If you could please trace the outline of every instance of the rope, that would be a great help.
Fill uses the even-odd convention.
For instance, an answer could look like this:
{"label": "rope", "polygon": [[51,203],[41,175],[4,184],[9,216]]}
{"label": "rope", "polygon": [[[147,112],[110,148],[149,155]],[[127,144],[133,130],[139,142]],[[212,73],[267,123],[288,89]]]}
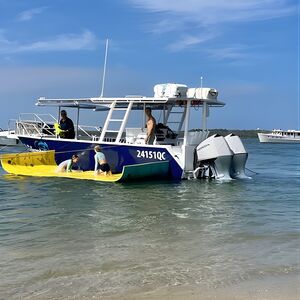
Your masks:
{"label": "rope", "polygon": [[258,174],[260,173],[250,170],[252,169],[245,168],[246,170],[252,172],[254,174]]}
{"label": "rope", "polygon": [[0,151],[1,151],[9,146],[6,146],[8,145],[5,146],[1,148],[0,147]]}
{"label": "rope", "polygon": [[197,111],[199,111],[200,107],[200,103],[198,106],[194,106],[194,110]]}

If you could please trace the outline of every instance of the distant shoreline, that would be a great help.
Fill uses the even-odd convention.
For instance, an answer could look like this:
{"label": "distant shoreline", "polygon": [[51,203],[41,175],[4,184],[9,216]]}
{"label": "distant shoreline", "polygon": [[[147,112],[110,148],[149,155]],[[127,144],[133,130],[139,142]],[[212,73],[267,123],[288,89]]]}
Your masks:
{"label": "distant shoreline", "polygon": [[230,129],[209,129],[210,133],[210,135],[216,134],[217,133],[223,136],[225,136],[231,133],[238,135],[241,138],[258,138],[257,133],[260,132],[266,133],[267,132],[271,132],[268,130],[260,130],[262,129],[256,130],[248,130]]}
{"label": "distant shoreline", "polygon": [[[210,136],[214,134],[219,134],[223,136],[225,136],[231,133],[233,133],[237,135],[241,138],[258,138],[257,133],[259,132],[266,133],[272,131],[270,130],[259,129],[257,130],[248,130],[230,129],[226,129],[223,128],[219,129],[207,129],[209,130],[209,134]],[[95,131],[90,131],[89,133],[93,135],[97,135],[100,133]],[[191,131],[198,131],[202,129],[200,129],[191,129]]]}

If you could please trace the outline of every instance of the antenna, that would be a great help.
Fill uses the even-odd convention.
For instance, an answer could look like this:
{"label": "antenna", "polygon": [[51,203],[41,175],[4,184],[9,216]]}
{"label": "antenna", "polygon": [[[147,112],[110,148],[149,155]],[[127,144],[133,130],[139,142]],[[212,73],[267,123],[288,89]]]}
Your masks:
{"label": "antenna", "polygon": [[200,79],[201,95],[201,99],[203,99],[202,86],[203,88],[203,76],[201,76]]}
{"label": "antenna", "polygon": [[108,41],[110,40],[106,39],[105,55],[104,64],[103,73],[102,82],[102,86],[101,93],[100,97],[103,97],[104,89],[105,82],[106,70],[107,61],[108,45]]}
{"label": "antenna", "polygon": [[300,129],[300,89],[299,85],[300,71],[300,61],[299,57],[300,51],[300,42],[299,33],[300,27],[299,29],[300,23],[300,4],[298,4],[298,30],[297,39],[298,43],[297,48],[298,56],[297,54],[298,59],[297,64],[297,78],[298,84],[297,88],[298,88],[297,94],[298,100],[298,107],[297,125],[299,131]]}

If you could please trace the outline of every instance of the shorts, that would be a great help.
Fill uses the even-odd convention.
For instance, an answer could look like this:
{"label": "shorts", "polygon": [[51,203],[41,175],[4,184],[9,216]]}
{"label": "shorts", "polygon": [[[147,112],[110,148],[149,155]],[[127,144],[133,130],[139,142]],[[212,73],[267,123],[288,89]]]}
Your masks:
{"label": "shorts", "polygon": [[108,163],[105,163],[97,166],[99,167],[96,169],[100,170],[99,169],[103,172],[109,172],[110,171],[110,167],[109,167]]}

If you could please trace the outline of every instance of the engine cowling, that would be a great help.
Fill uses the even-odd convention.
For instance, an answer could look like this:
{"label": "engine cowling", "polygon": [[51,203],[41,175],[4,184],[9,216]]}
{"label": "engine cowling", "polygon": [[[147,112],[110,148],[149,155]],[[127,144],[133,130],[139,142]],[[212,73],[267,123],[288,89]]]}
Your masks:
{"label": "engine cowling", "polygon": [[245,173],[245,167],[248,156],[248,154],[239,136],[236,135],[231,133],[225,137],[225,139],[229,147],[233,153],[232,163],[231,167],[230,174],[232,178],[238,178],[240,179],[245,178],[249,178]]}
{"label": "engine cowling", "polygon": [[208,177],[213,177],[217,179],[231,179],[230,173],[233,154],[226,141],[224,137],[216,134],[201,142],[196,148],[198,176],[199,178]]}

